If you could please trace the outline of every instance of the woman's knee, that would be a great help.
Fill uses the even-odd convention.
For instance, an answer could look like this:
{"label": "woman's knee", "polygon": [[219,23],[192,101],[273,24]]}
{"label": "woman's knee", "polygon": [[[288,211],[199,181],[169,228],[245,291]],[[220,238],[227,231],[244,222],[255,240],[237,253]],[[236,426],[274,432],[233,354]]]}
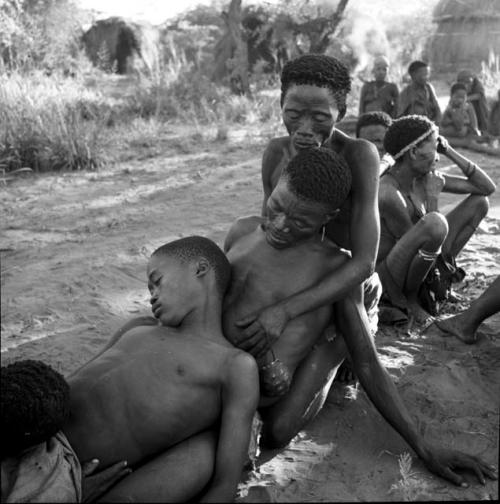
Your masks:
{"label": "woman's knee", "polygon": [[448,233],[449,228],[447,220],[445,216],[438,212],[430,212],[421,219],[421,222],[424,229],[424,233],[427,235],[428,239],[433,245],[438,246],[444,242]]}
{"label": "woman's knee", "polygon": [[471,206],[472,204],[474,209],[473,212],[473,216],[477,219],[478,223],[486,216],[489,210],[490,206],[488,197],[480,195],[470,195],[471,202]]}

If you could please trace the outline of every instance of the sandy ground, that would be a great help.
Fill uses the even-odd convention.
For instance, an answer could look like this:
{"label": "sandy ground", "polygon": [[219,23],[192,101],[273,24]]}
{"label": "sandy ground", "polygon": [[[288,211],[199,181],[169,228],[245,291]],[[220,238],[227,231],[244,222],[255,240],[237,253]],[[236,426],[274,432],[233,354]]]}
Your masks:
{"label": "sandy ground", "polygon": [[[91,357],[126,319],[150,312],[144,273],[148,256],[157,246],[175,238],[195,234],[207,236],[221,244],[233,219],[261,211],[260,159],[267,137],[251,131],[239,131],[223,143],[211,141],[209,131],[204,140],[167,128],[154,144],[122,156],[123,161],[94,173],[50,174],[19,179],[0,187],[0,202],[2,215],[1,256],[2,365],[23,358],[39,358],[67,375]],[[361,389],[335,385],[320,416],[282,452],[262,453],[257,470],[248,473],[240,487],[240,502],[268,501],[455,500],[498,499],[497,482],[481,486],[471,476],[469,489],[459,489],[429,473],[390,426],[380,416]],[[388,326],[380,328],[376,346],[421,432],[430,441],[477,454],[490,463],[498,461],[498,421],[500,389],[500,316],[494,316],[481,326],[477,345],[468,346],[435,330],[404,337]],[[457,261],[467,270],[467,277],[457,288],[467,302],[444,307],[445,314],[467,306],[500,272],[500,193],[493,195],[491,212]],[[472,159],[486,169],[500,187],[500,159],[470,153]],[[400,470],[398,459],[407,451],[411,456],[412,469]],[[457,200],[455,196],[444,196],[442,204],[446,210]]]}

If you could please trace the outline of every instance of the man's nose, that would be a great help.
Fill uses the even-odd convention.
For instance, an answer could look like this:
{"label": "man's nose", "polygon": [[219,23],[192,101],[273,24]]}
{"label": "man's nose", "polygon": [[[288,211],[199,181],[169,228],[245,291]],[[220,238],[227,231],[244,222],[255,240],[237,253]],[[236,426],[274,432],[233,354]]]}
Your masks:
{"label": "man's nose", "polygon": [[306,117],[301,121],[296,133],[304,137],[312,137],[314,134],[312,126],[312,122],[310,118]]}
{"label": "man's nose", "polygon": [[274,227],[281,231],[288,231],[287,222],[286,216],[283,214],[278,214],[273,221]]}

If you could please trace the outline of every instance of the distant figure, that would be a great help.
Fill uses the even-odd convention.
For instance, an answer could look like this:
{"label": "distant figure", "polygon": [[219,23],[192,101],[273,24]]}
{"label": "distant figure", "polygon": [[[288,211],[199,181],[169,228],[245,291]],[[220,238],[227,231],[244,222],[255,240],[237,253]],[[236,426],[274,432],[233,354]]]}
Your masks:
{"label": "distant figure", "polygon": [[361,89],[359,115],[369,112],[376,111],[382,111],[388,114],[392,117],[396,117],[399,92],[397,85],[386,80],[389,66],[389,62],[385,56],[378,56],[374,61],[372,70],[375,80],[364,83]]}
{"label": "distant figure", "polygon": [[464,84],[457,82],[451,86],[450,93],[450,100],[448,105],[444,112],[440,127],[440,133],[446,137],[452,146],[455,146],[454,139],[466,139],[477,138],[479,135],[478,124],[474,108],[467,100],[467,90]]}
{"label": "distant figure", "polygon": [[493,104],[490,113],[489,117],[488,132],[490,136],[495,137],[500,137],[500,88],[497,93],[497,100]]}
{"label": "distant figure", "polygon": [[457,81],[465,85],[467,93],[467,99],[474,108],[477,119],[479,129],[482,133],[486,133],[488,129],[488,107],[484,87],[471,70],[461,70],[457,76]]}
{"label": "distant figure", "polygon": [[409,65],[408,72],[412,81],[401,93],[399,97],[398,117],[414,114],[419,115],[424,115],[437,124],[439,124],[442,116],[434,88],[429,81],[430,71],[429,64],[418,60],[413,62]]}
{"label": "distant figure", "polygon": [[356,137],[364,139],[369,141],[375,145],[379,153],[380,159],[380,171],[381,175],[390,165],[394,164],[394,160],[386,153],[384,146],[384,139],[387,130],[392,123],[392,119],[387,113],[380,111],[376,112],[368,112],[359,116],[356,126]]}
{"label": "distant figure", "polygon": [[439,329],[455,336],[466,343],[471,344],[477,342],[476,332],[481,323],[487,318],[500,311],[500,276],[498,276],[488,288],[483,293],[480,297],[474,300],[468,309],[454,316],[441,320],[436,320],[435,323]]}
{"label": "distant figure", "polygon": [[[419,323],[430,320],[430,313],[420,302],[419,291],[426,277],[440,256],[448,263],[453,263],[455,258],[468,241],[487,212],[489,207],[487,196],[495,191],[495,185],[483,170],[453,149],[444,138],[438,135],[437,127],[424,116],[412,115],[395,120],[387,132],[384,142],[386,148],[396,162],[381,178],[379,194],[379,206],[381,221],[381,237],[377,260],[377,271],[382,282],[387,303],[391,306],[404,310]],[[439,196],[442,191],[468,196],[445,216],[439,212]],[[462,171],[463,176],[456,176],[437,172],[435,164],[439,159],[438,152],[444,155]]]}

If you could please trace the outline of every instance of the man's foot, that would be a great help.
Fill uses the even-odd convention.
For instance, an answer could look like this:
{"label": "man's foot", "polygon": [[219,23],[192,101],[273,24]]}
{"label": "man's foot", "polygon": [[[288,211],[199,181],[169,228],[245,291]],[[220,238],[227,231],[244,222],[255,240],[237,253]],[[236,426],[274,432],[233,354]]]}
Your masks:
{"label": "man's foot", "polygon": [[442,331],[449,334],[454,335],[462,341],[468,344],[474,344],[477,340],[475,332],[466,326],[463,319],[460,315],[456,315],[451,317],[444,319],[434,321],[435,325]]}
{"label": "man's foot", "polygon": [[435,320],[430,313],[423,309],[417,301],[412,301],[408,300],[408,312],[410,320],[419,325],[427,326]]}

